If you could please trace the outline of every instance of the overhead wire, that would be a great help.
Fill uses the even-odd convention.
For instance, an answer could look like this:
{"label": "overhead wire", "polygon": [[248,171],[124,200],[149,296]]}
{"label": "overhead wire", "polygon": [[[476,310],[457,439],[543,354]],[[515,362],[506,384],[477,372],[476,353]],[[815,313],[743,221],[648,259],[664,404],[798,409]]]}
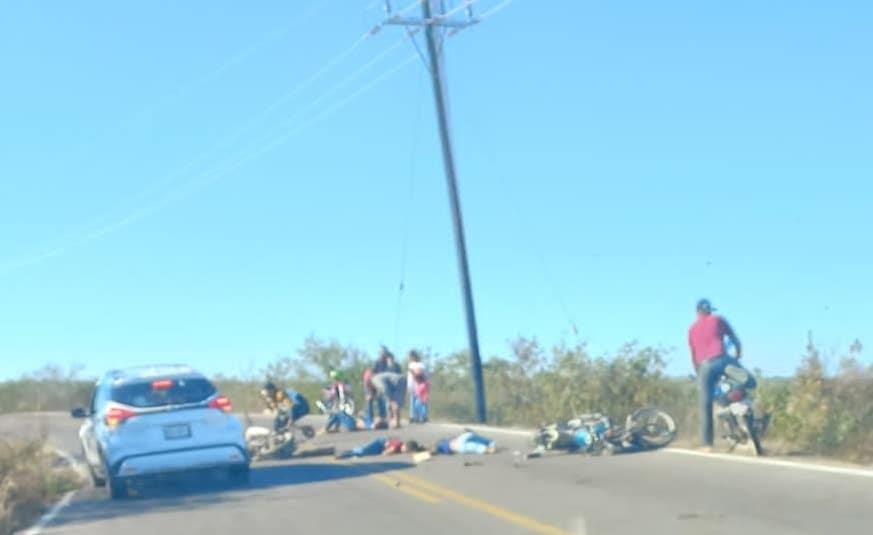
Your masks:
{"label": "overhead wire", "polygon": [[[0,276],[18,268],[35,264],[64,253],[72,247],[89,242],[116,231],[157,211],[170,204],[186,197],[239,167],[243,164],[267,153],[310,126],[328,117],[368,90],[397,72],[416,59],[418,55],[412,55],[322,111],[298,127],[274,138],[247,155],[238,156],[236,160],[226,161],[224,165],[199,174],[187,184],[187,191],[180,189],[173,195],[166,195],[160,200],[131,212],[124,216],[83,235],[73,242],[62,245],[30,257],[0,264]],[[332,58],[317,71],[289,93],[296,94],[303,87],[319,78],[335,65],[354,51],[373,31],[364,34],[349,47]],[[384,51],[375,58],[356,71],[337,86],[346,85],[355,74],[359,74],[374,64],[377,58],[383,57],[388,51]],[[286,94],[269,106],[262,114],[268,113],[290,97]],[[247,130],[253,122],[249,121],[242,129],[230,137],[233,138]],[[201,157],[189,161],[183,168],[187,169]],[[387,50],[393,50],[399,43],[395,43]],[[320,95],[315,101],[323,100],[324,95]],[[415,32],[405,37],[414,38]],[[336,85],[327,92],[335,91]]]}
{"label": "overhead wire", "polygon": [[130,213],[124,217],[83,236],[75,243],[26,260],[0,265],[0,275],[24,266],[33,264],[63,253],[72,246],[90,242],[117,231],[195,193],[245,164],[262,156],[288,141],[292,137],[303,132],[308,128],[329,117],[356,98],[408,65],[416,59],[416,55],[410,55],[404,60],[383,72],[349,94],[335,102],[295,128],[272,138],[245,154],[238,155],[236,159],[226,162],[221,166],[199,174],[195,179],[187,183],[185,188],[171,192],[159,200]]}
{"label": "overhead wire", "polygon": [[[284,105],[350,55],[366,40],[369,34],[365,33],[347,47],[324,63],[318,70],[260,111],[256,116],[228,135],[224,136],[210,147],[191,158],[159,179],[129,198],[135,201],[150,197],[154,191],[171,184],[179,178],[184,178],[189,172],[207,161],[209,157],[219,150],[246,135],[265,118]],[[115,211],[105,213],[90,226],[92,230],[84,230],[76,233],[78,237],[27,258],[0,264],[0,274],[19,267],[36,264],[65,252],[72,246],[91,241],[127,224],[133,220],[137,220],[142,209],[137,209],[126,215],[111,217]],[[371,67],[379,60],[402,44],[400,40],[379,53],[375,58],[331,88],[327,93],[335,92]],[[313,102],[321,102],[327,94],[321,94]],[[313,106],[311,102],[307,109]]]}
{"label": "overhead wire", "polygon": [[[137,122],[172,102],[179,100],[193,89],[212,82],[233,67],[242,63],[251,56],[272,41],[287,33],[294,25],[304,21],[314,14],[318,8],[325,4],[325,0],[314,0],[307,10],[298,11],[299,16],[295,17],[288,23],[269,32],[235,53],[222,63],[198,77],[179,86],[150,105],[132,114],[129,118],[122,121],[113,128],[114,135],[118,135],[125,131],[124,125]],[[82,224],[64,233],[65,236],[82,232],[86,229],[101,224],[112,217],[111,213],[104,213],[99,216],[92,218],[88,223]],[[147,196],[149,192],[158,188],[173,177],[165,177],[128,198],[134,200]],[[178,171],[183,171],[187,167],[183,165]]]}
{"label": "overhead wire", "polygon": [[414,199],[417,156],[419,137],[419,126],[422,110],[422,88],[423,84],[422,77],[419,78],[415,102],[415,108],[412,131],[408,182],[408,196],[404,212],[402,227],[400,273],[395,312],[394,341],[395,347],[399,348],[399,336],[403,299],[405,292],[405,277],[408,251],[409,231],[413,199]]}

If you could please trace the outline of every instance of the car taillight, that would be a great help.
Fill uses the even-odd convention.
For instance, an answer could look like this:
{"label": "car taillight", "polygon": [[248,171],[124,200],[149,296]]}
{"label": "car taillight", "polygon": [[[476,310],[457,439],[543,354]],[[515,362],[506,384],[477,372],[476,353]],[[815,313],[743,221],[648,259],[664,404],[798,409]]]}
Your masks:
{"label": "car taillight", "polygon": [[116,427],[128,419],[137,415],[136,412],[126,409],[114,407],[108,410],[105,416],[105,422],[111,429]]}
{"label": "car taillight", "polygon": [[159,380],[153,381],[151,386],[153,390],[164,390],[172,388],[173,384],[173,381],[169,379]]}
{"label": "car taillight", "polygon": [[228,397],[221,395],[210,401],[208,404],[208,407],[221,410],[225,412],[231,412],[232,406],[230,399]]}

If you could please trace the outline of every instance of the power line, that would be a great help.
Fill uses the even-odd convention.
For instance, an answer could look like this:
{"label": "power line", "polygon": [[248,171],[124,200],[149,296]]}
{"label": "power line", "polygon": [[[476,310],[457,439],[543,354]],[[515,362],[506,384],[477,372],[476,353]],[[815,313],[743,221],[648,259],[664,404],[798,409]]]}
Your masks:
{"label": "power line", "polygon": [[418,143],[418,127],[421,116],[421,78],[419,78],[418,96],[415,100],[415,111],[412,130],[408,182],[408,196],[405,208],[401,242],[400,280],[398,287],[395,317],[394,347],[399,348],[399,337],[402,301],[404,296],[410,220],[415,189],[416,158]]}
{"label": "power line", "polygon": [[[310,126],[324,120],[362,94],[405,67],[418,56],[412,55],[343,98],[326,107],[308,121],[270,140],[264,140],[261,148],[251,149],[251,154],[240,153],[212,169],[200,173],[174,192],[166,192],[162,198],[88,232],[69,242],[29,257],[0,264],[0,275],[61,255],[76,245],[87,243],[103,237],[144,218],[210,184],[246,163],[267,153]],[[348,47],[326,62],[321,68],[290,91],[283,95],[242,127],[193,159],[185,163],[182,167],[167,175],[160,183],[164,185],[205,159],[206,155],[230,141],[244,135],[259,118],[270,113],[298,94],[304,88],[322,76],[357,49],[376,30],[370,30],[357,39]],[[346,85],[399,45],[402,41],[395,43],[309,104],[304,110],[312,109],[314,102],[320,102],[325,96]],[[135,197],[146,197],[150,191],[155,189],[154,184]],[[417,31],[407,33],[407,38],[413,38]],[[299,111],[292,118],[299,116]]]}
{"label": "power line", "polygon": [[330,116],[362,94],[408,65],[417,58],[411,55],[344,97],[326,107],[313,117],[290,130],[263,142],[261,146],[239,154],[220,165],[197,175],[182,187],[167,193],[161,198],[99,228],[80,236],[75,241],[34,256],[16,261],[0,264],[0,275],[6,274],[19,268],[37,264],[47,259],[61,255],[74,246],[85,244],[117,231],[193,194],[243,165],[264,155],[284,143],[289,139]]}
{"label": "power line", "polygon": [[[316,10],[324,4],[324,0],[315,0],[307,10],[298,11],[298,16],[288,23],[267,33],[247,46],[237,51],[222,63],[196,78],[180,85],[157,100],[119,123],[112,129],[113,135],[120,135],[126,130],[123,125],[137,122],[172,102],[179,100],[195,88],[202,86],[213,81],[235,66],[241,64],[259,50],[269,43],[285,34],[295,25],[307,19],[314,14]],[[111,218],[111,214],[106,213],[65,233],[67,235],[83,232],[88,228],[98,225]],[[150,186],[130,198],[134,199],[142,198],[157,186],[165,183],[171,177],[167,177],[157,183]],[[181,171],[184,171],[188,164],[182,166]]]}
{"label": "power line", "polygon": [[[369,37],[370,32],[363,34],[350,45],[324,63],[319,69],[269,105],[238,129],[225,136],[208,148],[132,196],[130,200],[146,199],[162,187],[173,183],[176,179],[186,176],[188,172],[206,162],[210,155],[246,135],[262,120],[284,105],[350,55]],[[107,212],[88,227],[98,227],[92,231],[85,230],[76,233],[77,237],[65,243],[27,258],[0,264],[0,273],[23,266],[36,264],[61,254],[77,243],[86,243],[126,225],[132,220],[138,220],[143,209],[141,208],[120,217],[113,217],[113,212]],[[334,92],[374,65],[376,61],[372,60],[342,82],[332,87],[327,93]],[[376,56],[380,60],[388,52],[403,44],[401,39]],[[321,94],[313,102],[320,102],[327,94]],[[305,109],[313,107],[311,103]]]}

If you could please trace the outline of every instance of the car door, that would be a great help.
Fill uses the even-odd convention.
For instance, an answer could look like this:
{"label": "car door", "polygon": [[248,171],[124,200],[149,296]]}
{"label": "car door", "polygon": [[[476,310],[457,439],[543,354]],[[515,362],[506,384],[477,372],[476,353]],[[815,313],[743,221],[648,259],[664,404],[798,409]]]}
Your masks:
{"label": "car door", "polygon": [[94,467],[100,467],[102,464],[99,447],[96,434],[96,429],[101,413],[99,405],[100,399],[101,384],[99,383],[94,387],[88,409],[88,416],[80,428],[79,433],[80,441],[88,464]]}

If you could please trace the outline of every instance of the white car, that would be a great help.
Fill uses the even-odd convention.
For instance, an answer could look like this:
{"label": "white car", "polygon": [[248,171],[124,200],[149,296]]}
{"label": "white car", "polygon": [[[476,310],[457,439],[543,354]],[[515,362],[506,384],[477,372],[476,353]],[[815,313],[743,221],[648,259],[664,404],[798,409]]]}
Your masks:
{"label": "white car", "polygon": [[187,366],[171,365],[132,368],[107,372],[96,384],[89,407],[73,409],[72,416],[86,419],[79,431],[80,440],[95,486],[108,485],[113,499],[126,497],[128,480],[139,477],[197,469],[220,468],[228,470],[232,480],[239,483],[248,481],[250,463],[241,422],[231,412],[231,400],[217,392],[215,387],[206,377]]}

